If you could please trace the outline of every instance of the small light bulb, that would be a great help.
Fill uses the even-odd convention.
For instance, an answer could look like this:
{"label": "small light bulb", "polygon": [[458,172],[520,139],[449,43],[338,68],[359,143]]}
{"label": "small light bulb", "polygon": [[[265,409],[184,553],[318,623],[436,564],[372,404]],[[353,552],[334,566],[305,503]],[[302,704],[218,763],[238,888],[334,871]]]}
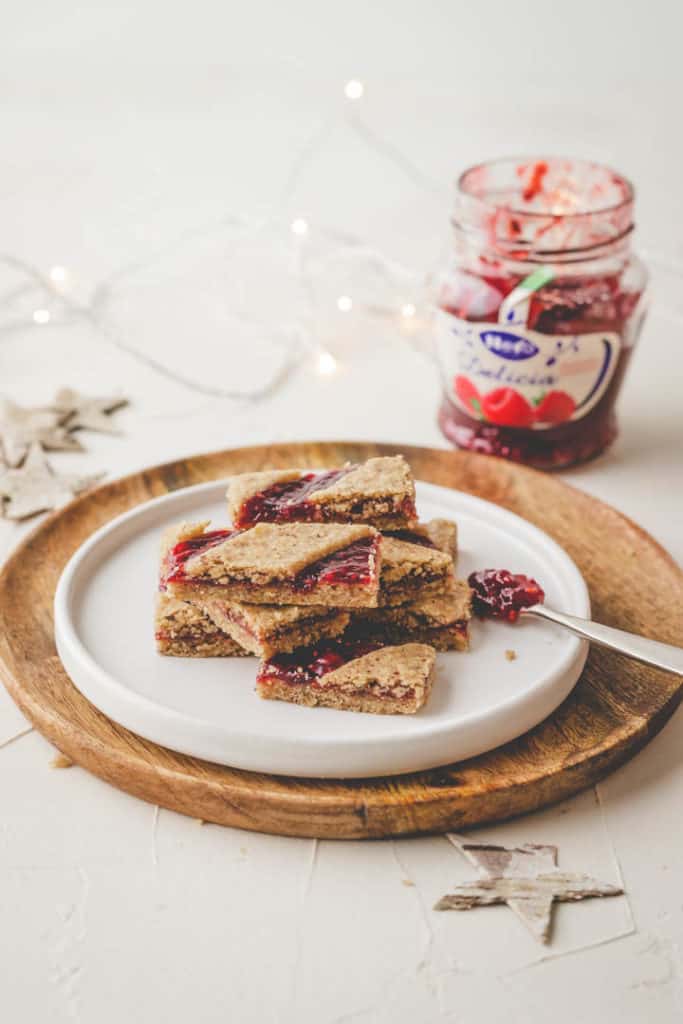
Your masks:
{"label": "small light bulb", "polygon": [[35,323],[43,325],[48,323],[50,319],[50,312],[45,309],[38,309],[33,312],[33,319]]}
{"label": "small light bulb", "polygon": [[329,376],[333,374],[337,371],[338,365],[336,358],[329,351],[322,351],[318,353],[317,362],[317,369],[320,374],[325,376]]}
{"label": "small light bulb", "polygon": [[414,304],[410,303],[405,303],[401,308],[401,313],[402,317],[407,318],[411,318],[415,316],[416,312],[416,308]]}
{"label": "small light bulb", "polygon": [[345,313],[351,311],[353,304],[352,299],[346,295],[341,295],[337,300],[337,306],[340,311]]}
{"label": "small light bulb", "polygon": [[49,273],[51,280],[55,283],[63,283],[68,276],[66,268],[60,265],[57,265],[52,267]]}
{"label": "small light bulb", "polygon": [[356,79],[351,79],[346,84],[344,90],[346,97],[351,100],[356,100],[361,98],[364,93],[364,86],[362,82]]}
{"label": "small light bulb", "polygon": [[300,236],[305,235],[308,231],[308,225],[307,221],[302,218],[298,218],[293,220],[290,226],[292,233]]}

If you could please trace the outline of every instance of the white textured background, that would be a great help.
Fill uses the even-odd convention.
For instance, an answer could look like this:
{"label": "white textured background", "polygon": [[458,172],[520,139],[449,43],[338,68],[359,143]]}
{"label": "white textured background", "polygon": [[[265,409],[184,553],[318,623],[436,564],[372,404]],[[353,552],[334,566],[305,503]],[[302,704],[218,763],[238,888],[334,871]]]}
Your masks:
{"label": "white textured background", "polygon": [[[490,156],[544,150],[601,158],[625,171],[638,186],[638,241],[654,270],[653,309],[622,397],[623,436],[608,456],[566,477],[631,514],[683,560],[683,357],[683,244],[681,6],[672,2],[482,3],[194,3],[29,3],[4,10],[0,42],[0,254],[15,264],[0,263],[0,391],[20,401],[45,402],[63,384],[94,391],[125,390],[134,404],[118,418],[124,438],[87,435],[88,455],[54,455],[57,468],[121,472],[196,451],[262,441],[344,436],[441,445],[434,419],[438,387],[433,367],[386,312],[414,297],[416,275],[435,267],[447,244],[451,179],[464,164]],[[599,787],[558,808],[480,833],[487,838],[558,843],[561,865],[617,882],[621,866],[629,899],[564,906],[557,913],[556,941],[544,959],[507,908],[435,916],[433,900],[474,873],[444,838],[339,845],[266,837],[206,826],[136,802],[79,770],[53,771],[50,750],[0,692],[0,1013],[13,1024],[56,1022],[379,1022],[675,1022],[683,1012],[683,832],[680,821],[682,721],[678,715],[643,753]],[[273,395],[257,403],[211,397],[163,378],[103,340],[118,336],[204,385],[229,388],[271,373],[280,355],[283,320],[309,346],[335,350],[340,372],[321,380],[310,353]],[[68,309],[42,295],[33,275],[58,264],[69,268]],[[309,278],[292,261],[286,225],[301,216],[311,223]],[[386,281],[366,252],[341,253],[329,241],[334,230],[348,233],[392,263]],[[12,549],[23,529],[0,522],[0,551]],[[353,76],[365,82],[366,96],[353,106],[342,93]],[[23,326],[47,301],[54,317],[47,327]],[[351,315],[335,310],[338,293],[354,297]],[[383,316],[364,310],[381,291]]]}

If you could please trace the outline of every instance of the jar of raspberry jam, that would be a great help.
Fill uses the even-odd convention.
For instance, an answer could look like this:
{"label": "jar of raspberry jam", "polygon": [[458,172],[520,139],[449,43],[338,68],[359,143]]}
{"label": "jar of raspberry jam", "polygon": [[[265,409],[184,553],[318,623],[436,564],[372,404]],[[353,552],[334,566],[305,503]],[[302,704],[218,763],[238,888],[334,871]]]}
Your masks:
{"label": "jar of raspberry jam", "polygon": [[445,436],[458,447],[519,461],[544,469],[557,469],[591,459],[607,448],[617,435],[615,402],[645,315],[647,272],[632,250],[634,191],[629,181],[606,167],[586,161],[547,159],[505,159],[471,167],[458,179],[453,220],[455,247],[452,263],[438,279],[435,342],[445,388],[438,421]]}

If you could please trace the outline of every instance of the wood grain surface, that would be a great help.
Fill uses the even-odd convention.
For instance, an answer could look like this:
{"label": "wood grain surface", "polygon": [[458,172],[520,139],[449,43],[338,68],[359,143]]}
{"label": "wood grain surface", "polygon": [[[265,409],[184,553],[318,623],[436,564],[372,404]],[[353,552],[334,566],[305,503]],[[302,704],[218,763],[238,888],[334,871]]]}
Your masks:
{"label": "wood grain surface", "polygon": [[[414,775],[342,782],[269,776],[229,769],[177,754],[146,741],[111,722],[79,694],[63,670],[53,643],[52,601],[58,578],[68,558],[93,531],[136,504],[176,489],[248,470],[290,466],[332,466],[398,450],[389,445],[333,442],[266,446],[213,453],[156,467],[97,488],[44,521],[15,552],[0,574],[0,670],[3,683],[34,726],[68,757],[110,783],[145,800],[207,821],[259,831],[307,837],[353,838],[391,836],[457,829],[508,818],[559,800],[591,784],[632,756],[660,729],[678,705],[683,691],[681,679],[593,648],[582,676],[570,697],[543,723],[517,740],[481,757]],[[683,647],[683,573],[648,534],[613,509],[553,477],[487,457],[414,447],[402,449],[419,479],[459,489],[504,506],[545,530],[566,549],[586,577],[596,620]]]}

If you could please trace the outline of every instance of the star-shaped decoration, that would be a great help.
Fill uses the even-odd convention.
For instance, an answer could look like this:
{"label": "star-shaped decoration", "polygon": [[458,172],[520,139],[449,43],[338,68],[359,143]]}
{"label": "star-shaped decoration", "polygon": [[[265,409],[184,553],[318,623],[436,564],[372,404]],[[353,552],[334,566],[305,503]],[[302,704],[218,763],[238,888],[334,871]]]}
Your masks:
{"label": "star-shaped decoration", "polygon": [[50,467],[40,444],[34,443],[30,448],[24,464],[19,468],[0,469],[0,497],[5,499],[4,514],[11,519],[23,519],[40,512],[59,507],[67,503],[77,494],[89,488],[100,479],[101,474],[92,476],[80,477],[55,473]]}
{"label": "star-shaped decoration", "polygon": [[562,872],[557,869],[557,846],[526,844],[520,847],[507,847],[489,844],[467,842],[450,834],[449,839],[483,875],[479,880],[457,887],[453,892],[442,897],[435,906],[434,910],[470,910],[474,907],[506,903],[538,940],[545,943],[549,941],[554,901],[562,902],[622,895],[624,889],[600,882],[587,875]]}
{"label": "star-shaped decoration", "polygon": [[128,400],[121,396],[99,397],[88,396],[71,389],[61,389],[55,397],[54,408],[60,417],[60,421],[68,431],[83,429],[107,433],[118,433],[112,425],[110,414],[116,410],[128,404]]}
{"label": "star-shaped decoration", "polygon": [[81,444],[61,423],[62,418],[56,410],[44,408],[24,408],[7,399],[0,399],[0,440],[6,461],[11,466],[18,466],[26,455],[31,444],[36,443],[49,450],[83,450]]}

